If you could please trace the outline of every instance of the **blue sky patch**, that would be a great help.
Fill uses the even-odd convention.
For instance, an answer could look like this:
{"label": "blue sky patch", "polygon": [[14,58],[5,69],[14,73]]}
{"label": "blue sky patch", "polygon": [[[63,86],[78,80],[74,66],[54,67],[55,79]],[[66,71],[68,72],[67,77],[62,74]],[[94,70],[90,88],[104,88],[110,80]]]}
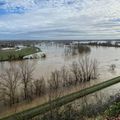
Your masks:
{"label": "blue sky patch", "polygon": [[24,7],[17,7],[13,8],[7,8],[9,9],[0,8],[0,15],[14,14],[21,14],[25,12],[25,11]]}

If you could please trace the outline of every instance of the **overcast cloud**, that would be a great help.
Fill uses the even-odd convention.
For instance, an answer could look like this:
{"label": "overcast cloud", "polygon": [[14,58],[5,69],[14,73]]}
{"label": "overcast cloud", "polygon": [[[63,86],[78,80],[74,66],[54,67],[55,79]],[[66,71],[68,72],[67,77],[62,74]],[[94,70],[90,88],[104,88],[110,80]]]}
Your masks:
{"label": "overcast cloud", "polygon": [[114,39],[120,38],[120,0],[0,0],[0,39],[41,39],[39,40],[48,39],[81,39],[107,39],[116,38]]}

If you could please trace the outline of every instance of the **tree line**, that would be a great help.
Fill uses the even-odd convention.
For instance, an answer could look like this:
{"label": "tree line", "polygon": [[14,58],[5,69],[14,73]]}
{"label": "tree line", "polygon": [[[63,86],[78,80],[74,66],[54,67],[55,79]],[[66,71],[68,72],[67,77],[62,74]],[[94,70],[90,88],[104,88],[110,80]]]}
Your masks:
{"label": "tree line", "polygon": [[21,61],[16,65],[15,66],[14,62],[9,62],[9,65],[3,71],[0,75],[0,99],[2,103],[6,106],[10,106],[11,107],[15,104],[19,103],[23,101],[31,101],[37,97],[42,97],[42,96],[47,94],[49,97],[49,101],[50,101],[62,95],[62,92],[69,88],[73,87],[74,86],[78,86],[85,83],[91,81],[89,80],[93,80],[97,79],[98,75],[98,62],[95,60],[91,60],[90,58],[86,57],[80,60],[76,61],[74,61],[69,67],[63,66],[60,70],[56,70],[53,72],[51,72],[51,75],[46,81],[44,77],[40,77],[40,79],[34,79],[33,75],[35,70],[35,64],[30,64],[29,61]]}

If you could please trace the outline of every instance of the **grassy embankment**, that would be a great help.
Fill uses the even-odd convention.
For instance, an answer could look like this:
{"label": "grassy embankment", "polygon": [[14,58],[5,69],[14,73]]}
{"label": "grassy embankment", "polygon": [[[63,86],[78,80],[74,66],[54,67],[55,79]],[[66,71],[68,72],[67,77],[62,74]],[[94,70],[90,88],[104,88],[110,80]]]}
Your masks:
{"label": "grassy embankment", "polygon": [[114,78],[110,80],[103,82],[88,88],[86,88],[77,92],[70,94],[54,100],[50,103],[46,103],[42,105],[29,109],[19,113],[14,114],[10,116],[2,118],[0,120],[17,120],[15,119],[24,120],[28,120],[38,115],[43,114],[47,112],[52,108],[53,109],[60,107],[73,101],[80,98],[93,93],[97,91],[101,90],[108,87],[120,82],[120,77],[115,77],[117,78]]}
{"label": "grassy embankment", "polygon": [[28,48],[24,48],[18,51],[17,51],[14,49],[4,50],[0,50],[0,61],[8,61],[15,60],[19,60],[23,59],[24,56],[36,53],[42,51],[38,48],[34,47],[26,47]]}

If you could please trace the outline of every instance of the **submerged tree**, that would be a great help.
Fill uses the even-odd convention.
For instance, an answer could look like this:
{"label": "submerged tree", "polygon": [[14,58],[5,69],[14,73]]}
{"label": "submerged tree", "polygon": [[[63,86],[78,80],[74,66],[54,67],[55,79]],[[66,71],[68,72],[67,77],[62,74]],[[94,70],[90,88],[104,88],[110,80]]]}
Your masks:
{"label": "submerged tree", "polygon": [[60,76],[60,71],[56,70],[55,71],[51,73],[51,76],[48,82],[48,91],[49,89],[48,93],[50,109],[50,113],[49,111],[50,116],[49,120],[53,120],[57,117],[54,116],[54,113],[55,111],[58,116],[59,108],[59,107],[54,110],[53,111],[54,105],[57,103],[52,103],[52,100],[59,98],[61,95],[61,88],[62,82]]}
{"label": "submerged tree", "polygon": [[9,102],[10,107],[11,106],[17,102],[18,100],[17,95],[18,97],[17,88],[20,84],[20,73],[19,68],[11,63],[10,63],[9,67],[6,69],[4,71],[0,76],[1,81],[0,79],[1,88],[0,89],[3,97],[4,103],[5,101],[5,100]]}
{"label": "submerged tree", "polygon": [[98,62],[96,60],[92,60],[88,57],[86,57],[84,58],[79,60],[79,62],[73,62],[72,67],[71,65],[71,70],[73,74],[75,80],[74,81],[76,85],[78,83],[90,81],[92,79],[96,79],[98,76],[98,68],[97,70],[98,66]]}
{"label": "submerged tree", "polygon": [[44,94],[46,92],[45,88],[46,90],[46,86],[44,77],[40,77],[42,78],[36,80],[32,83],[34,83],[34,88],[35,94],[36,96],[40,96]]}
{"label": "submerged tree", "polygon": [[34,68],[35,64],[29,64],[29,62],[27,61],[21,61],[19,65],[20,68],[21,78],[22,83],[24,92],[24,98],[25,100],[29,99],[29,88],[31,84],[32,81],[32,77],[35,67]]}

